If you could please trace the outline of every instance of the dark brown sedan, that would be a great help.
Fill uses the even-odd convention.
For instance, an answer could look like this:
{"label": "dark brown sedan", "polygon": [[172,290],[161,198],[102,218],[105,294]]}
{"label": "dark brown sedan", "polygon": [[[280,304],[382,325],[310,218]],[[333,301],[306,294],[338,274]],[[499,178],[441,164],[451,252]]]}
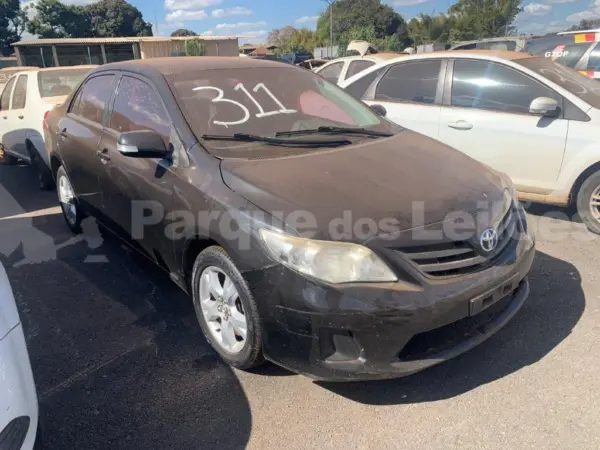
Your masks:
{"label": "dark brown sedan", "polygon": [[65,103],[47,116],[46,140],[67,226],[77,233],[89,215],[163,268],[180,287],[190,293],[205,337],[228,364],[247,370],[266,359],[319,379],[344,380],[396,377],[415,372],[457,355],[482,342],[507,323],[523,305],[529,293],[527,277],[534,254],[534,242],[509,180],[446,146],[386,121],[382,108],[369,108],[317,75],[294,66],[247,58],[161,58],[110,64],[94,69]]}

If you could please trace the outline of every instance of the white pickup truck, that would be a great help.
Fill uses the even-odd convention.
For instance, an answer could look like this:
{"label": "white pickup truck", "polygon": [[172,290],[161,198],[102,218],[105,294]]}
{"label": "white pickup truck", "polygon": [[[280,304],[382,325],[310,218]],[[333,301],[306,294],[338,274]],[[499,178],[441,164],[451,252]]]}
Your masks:
{"label": "white pickup truck", "polygon": [[45,149],[43,134],[43,125],[45,117],[50,110],[64,101],[73,89],[77,87],[86,74],[95,66],[76,66],[72,67],[59,67],[34,70],[30,69],[14,73],[5,85],[0,98],[0,164],[8,165],[17,163],[20,159],[30,164],[36,169],[38,177],[40,188],[47,190],[54,188],[54,183],[49,166],[48,155]]}

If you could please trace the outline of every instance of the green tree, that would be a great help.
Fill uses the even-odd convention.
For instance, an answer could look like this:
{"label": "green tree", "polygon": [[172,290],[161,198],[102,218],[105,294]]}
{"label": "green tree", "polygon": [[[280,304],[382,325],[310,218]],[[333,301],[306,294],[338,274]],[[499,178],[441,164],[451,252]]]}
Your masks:
{"label": "green tree", "polygon": [[24,11],[21,10],[20,4],[20,0],[0,0],[0,55],[9,55],[13,53],[11,45],[19,40],[23,32],[27,17]]}
{"label": "green tree", "polygon": [[171,34],[172,37],[180,37],[193,36],[197,36],[197,34],[190,30],[181,28],[179,29],[178,29]]}
{"label": "green tree", "polygon": [[185,44],[185,48],[186,56],[204,56],[205,52],[205,48],[203,44],[202,44],[197,40],[186,40]]}
{"label": "green tree", "polygon": [[144,21],[141,12],[136,8],[123,0],[102,0],[86,6],[68,5],[56,0],[38,0],[35,6],[35,16],[27,23],[27,31],[32,34],[38,35],[43,38],[84,37],[116,37],[139,36],[152,36],[151,24]]}
{"label": "green tree", "polygon": [[409,35],[416,45],[427,44],[439,42],[447,42],[449,39],[450,31],[452,24],[448,17],[442,14],[432,16],[425,14],[420,14],[416,17],[412,18],[408,24]]}
{"label": "green tree", "polygon": [[38,0],[33,8],[35,9],[35,15],[31,18],[27,24],[27,31],[42,38],[86,37],[94,36],[90,31],[90,23],[84,11],[84,7],[64,4],[57,0]]}
{"label": "green tree", "polygon": [[450,7],[448,11],[451,22],[451,26],[449,38],[453,41],[468,40],[504,36],[512,33],[516,30],[513,25],[517,15],[523,10],[521,7],[521,0],[460,0]]}
{"label": "green tree", "polygon": [[378,0],[338,0],[324,11],[317,22],[317,37],[324,42],[328,42],[330,34],[330,8],[333,8],[333,25],[334,39],[337,43],[340,36],[347,40],[351,34],[361,34],[357,30],[372,30],[376,39],[384,39],[396,34],[403,40],[408,41],[408,34],[404,19],[389,6]]}
{"label": "green tree", "polygon": [[569,31],[577,31],[584,30],[595,29],[600,27],[600,18],[596,19],[582,19],[579,24],[574,25],[567,30]]}
{"label": "green tree", "polygon": [[307,51],[312,52],[317,45],[315,38],[315,32],[311,30],[306,28],[302,28],[294,31],[289,40],[284,48],[284,53],[303,51]]}
{"label": "green tree", "polygon": [[98,37],[117,37],[140,36],[152,36],[152,25],[144,20],[142,14],[136,7],[123,0],[102,0],[84,7],[86,13],[89,18],[94,35]]}

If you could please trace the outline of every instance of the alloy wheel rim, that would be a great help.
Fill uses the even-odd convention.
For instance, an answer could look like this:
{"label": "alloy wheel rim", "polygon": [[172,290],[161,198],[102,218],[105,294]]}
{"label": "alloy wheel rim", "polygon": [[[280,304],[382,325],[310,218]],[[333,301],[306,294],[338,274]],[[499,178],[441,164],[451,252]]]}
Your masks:
{"label": "alloy wheel rim", "polygon": [[59,196],[59,200],[64,213],[67,220],[70,224],[76,223],[77,213],[74,193],[70,182],[66,176],[61,176],[59,180],[58,192]]}
{"label": "alloy wheel rim", "polygon": [[217,267],[209,266],[203,270],[200,276],[199,291],[199,306],[213,340],[225,351],[231,354],[237,354],[242,350],[246,342],[248,330],[248,324],[238,291],[230,277]]}

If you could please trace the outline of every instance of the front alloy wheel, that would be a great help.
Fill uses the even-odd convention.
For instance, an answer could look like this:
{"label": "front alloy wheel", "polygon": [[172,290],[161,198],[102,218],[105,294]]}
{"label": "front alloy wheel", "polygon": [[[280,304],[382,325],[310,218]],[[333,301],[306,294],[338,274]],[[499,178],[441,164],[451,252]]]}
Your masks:
{"label": "front alloy wheel", "polygon": [[262,332],[257,306],[247,282],[223,247],[211,246],[202,251],[196,259],[191,276],[191,287],[196,315],[206,339],[225,362],[239,369],[248,369],[258,366],[264,361],[262,353]]}
{"label": "front alloy wheel", "polygon": [[63,215],[68,226],[74,233],[80,233],[81,231],[80,224],[81,226],[81,216],[74,191],[64,168],[61,166],[57,173],[57,188],[58,196]]}
{"label": "front alloy wheel", "polygon": [[248,326],[246,318],[239,294],[232,281],[222,270],[214,266],[206,267],[200,277],[200,293],[199,300],[201,309],[213,339],[228,353],[236,354],[240,352],[246,342]]}

